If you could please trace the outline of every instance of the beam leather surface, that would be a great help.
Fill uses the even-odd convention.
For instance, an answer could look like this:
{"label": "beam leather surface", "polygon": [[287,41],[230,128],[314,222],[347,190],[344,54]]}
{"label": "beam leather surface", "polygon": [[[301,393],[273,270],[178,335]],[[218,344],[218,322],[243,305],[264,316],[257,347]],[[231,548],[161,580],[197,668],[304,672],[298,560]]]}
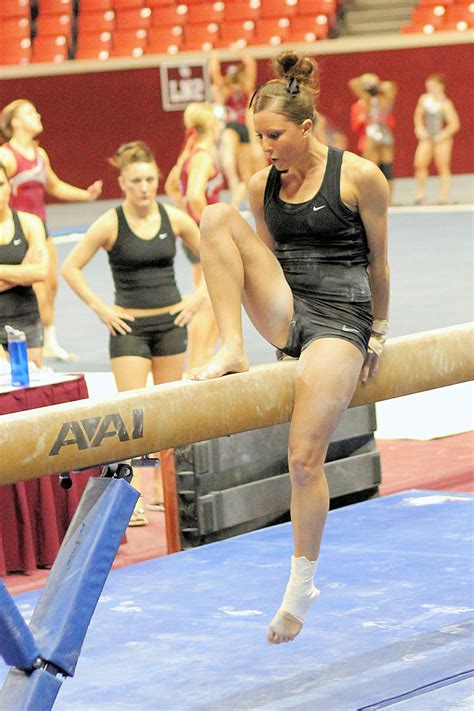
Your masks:
{"label": "beam leather surface", "polygon": [[[285,361],[252,367],[250,371],[204,382],[181,381],[122,393],[102,401],[85,400],[2,416],[0,420],[0,485],[114,461],[121,461],[134,456],[289,421],[292,413],[297,362]],[[392,339],[387,342],[376,380],[359,385],[350,406],[357,406],[472,380],[474,376],[474,324],[456,326]]]}

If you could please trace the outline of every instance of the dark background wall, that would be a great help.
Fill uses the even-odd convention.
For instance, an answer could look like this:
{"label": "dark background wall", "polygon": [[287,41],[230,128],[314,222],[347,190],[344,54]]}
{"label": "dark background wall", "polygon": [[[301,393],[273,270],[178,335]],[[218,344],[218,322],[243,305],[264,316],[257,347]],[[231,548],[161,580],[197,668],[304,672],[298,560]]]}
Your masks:
{"label": "dark background wall", "polygon": [[[147,68],[118,71],[8,79],[0,80],[0,106],[20,97],[32,100],[40,110],[45,128],[40,141],[49,154],[54,168],[61,178],[79,186],[86,186],[96,179],[104,178],[104,198],[117,197],[119,193],[115,173],[106,161],[120,143],[141,138],[153,148],[164,177],[173,165],[182,142],[182,120],[180,112],[162,111],[159,68]],[[349,127],[349,111],[353,98],[347,87],[348,79],[367,71],[377,72],[383,79],[394,79],[399,86],[396,108],[396,155],[395,172],[398,177],[412,176],[412,162],[416,143],[413,131],[413,114],[418,96],[424,91],[424,77],[435,72],[445,73],[448,84],[448,92],[459,112],[462,126],[455,142],[453,173],[473,172],[471,140],[474,130],[472,112],[468,98],[468,87],[472,85],[472,64],[469,45],[457,45],[324,55],[319,60],[321,72],[321,88],[320,107],[350,138],[352,149],[356,146]],[[263,82],[270,77],[268,60],[258,60],[258,82]]]}

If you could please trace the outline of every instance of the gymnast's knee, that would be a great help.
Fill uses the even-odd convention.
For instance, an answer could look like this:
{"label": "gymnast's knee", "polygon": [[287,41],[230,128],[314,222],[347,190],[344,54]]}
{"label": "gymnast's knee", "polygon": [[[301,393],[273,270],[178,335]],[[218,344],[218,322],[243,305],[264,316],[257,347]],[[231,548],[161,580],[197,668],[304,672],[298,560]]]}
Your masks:
{"label": "gymnast's knee", "polygon": [[292,447],[290,445],[288,457],[289,462],[290,476],[292,485],[298,487],[303,487],[310,486],[319,482],[324,475],[324,458],[318,456],[314,450],[307,450],[304,448]]}
{"label": "gymnast's knee", "polygon": [[[221,236],[223,228],[229,229],[234,218],[240,216],[237,210],[229,204],[225,203],[216,203],[205,207],[200,221],[201,239],[211,238],[215,235],[219,237]],[[216,235],[217,230],[220,232]]]}

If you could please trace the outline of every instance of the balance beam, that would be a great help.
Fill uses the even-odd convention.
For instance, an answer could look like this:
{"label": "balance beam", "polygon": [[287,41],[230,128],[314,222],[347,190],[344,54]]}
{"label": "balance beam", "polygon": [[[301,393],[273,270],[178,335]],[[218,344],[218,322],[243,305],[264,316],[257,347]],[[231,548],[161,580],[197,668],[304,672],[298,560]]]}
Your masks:
{"label": "balance beam", "polygon": [[[291,419],[294,396],[295,361],[286,361],[252,367],[250,371],[204,382],[180,381],[118,394],[102,401],[83,400],[0,417],[0,485],[127,459],[147,453],[286,422]],[[430,331],[389,340],[381,360],[377,378],[369,383],[359,385],[350,404],[353,407],[468,381],[474,378],[474,324],[463,325]]]}

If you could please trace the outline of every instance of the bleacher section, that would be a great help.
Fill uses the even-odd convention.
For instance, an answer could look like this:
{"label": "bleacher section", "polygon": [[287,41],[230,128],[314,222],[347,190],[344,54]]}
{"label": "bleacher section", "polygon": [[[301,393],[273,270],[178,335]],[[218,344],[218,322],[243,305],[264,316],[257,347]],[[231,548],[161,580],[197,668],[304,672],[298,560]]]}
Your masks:
{"label": "bleacher section", "polygon": [[412,12],[411,22],[401,30],[405,33],[417,33],[422,32],[426,34],[443,31],[465,31],[474,27],[474,2],[469,3],[464,0],[420,0],[419,4]]}
{"label": "bleacher section", "polygon": [[[43,62],[62,62],[69,59],[92,59],[107,60],[113,57],[137,57],[147,54],[167,53],[172,55],[185,51],[205,51],[222,48],[241,48],[258,45],[276,46],[288,42],[309,44],[338,35],[338,19],[344,7],[344,0],[220,0],[213,2],[197,0],[37,0],[0,0],[0,65],[14,65]],[[474,26],[474,4],[459,0],[422,0],[413,11],[410,23],[402,32],[439,32],[445,30],[463,31]]]}

